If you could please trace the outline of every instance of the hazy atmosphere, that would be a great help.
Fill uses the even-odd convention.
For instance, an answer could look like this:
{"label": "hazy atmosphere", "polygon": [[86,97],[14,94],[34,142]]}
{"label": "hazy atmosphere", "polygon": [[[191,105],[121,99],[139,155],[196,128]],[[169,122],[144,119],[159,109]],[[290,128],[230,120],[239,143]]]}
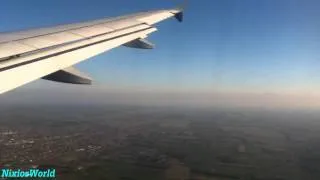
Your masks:
{"label": "hazy atmosphere", "polygon": [[[169,94],[176,98],[166,97],[172,101],[182,98],[189,102],[218,105],[223,104],[227,105],[262,106],[300,106],[305,108],[314,107],[319,107],[320,90],[319,51],[320,44],[319,37],[320,27],[318,18],[320,14],[318,10],[319,2],[315,1],[285,0],[258,1],[250,0],[243,1],[227,0],[209,1],[189,1],[184,24],[178,24],[173,20],[164,22],[159,25],[159,32],[152,35],[148,38],[158,46],[153,50],[140,50],[121,47],[82,63],[78,67],[89,75],[96,81],[92,87],[75,86],[55,84],[44,81],[35,82],[20,89],[1,96],[1,99],[12,96],[29,101],[28,93],[41,95],[31,101],[48,101],[41,98],[51,99],[69,101],[69,97],[81,101],[104,101],[98,97],[112,93],[122,93],[128,96],[136,97],[134,93],[142,94],[146,91],[153,101]],[[105,1],[101,0],[85,1],[45,1],[35,0],[31,2],[4,0],[1,4],[0,10],[5,16],[0,17],[1,22],[0,31],[9,31],[75,22],[136,12],[145,9],[174,7],[177,3],[173,1],[149,1],[145,0],[127,1]]]}

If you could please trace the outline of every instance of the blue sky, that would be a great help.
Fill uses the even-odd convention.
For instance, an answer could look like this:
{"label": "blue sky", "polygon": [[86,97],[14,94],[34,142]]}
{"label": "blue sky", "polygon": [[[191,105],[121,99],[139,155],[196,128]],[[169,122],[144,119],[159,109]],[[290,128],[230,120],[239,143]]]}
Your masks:
{"label": "blue sky", "polygon": [[[151,35],[148,39],[157,45],[156,49],[150,51],[132,49],[121,47],[77,65],[82,70],[88,73],[100,84],[107,87],[134,89],[147,89],[173,91],[206,92],[261,93],[273,93],[320,94],[320,59],[319,55],[320,41],[320,20],[319,1],[305,0],[204,0],[200,1],[190,0],[185,16],[185,22],[180,24],[171,19],[158,25],[159,31]],[[1,0],[0,31],[7,31],[75,22],[125,14],[152,9],[174,7],[177,1],[161,0],[153,1],[147,0],[117,1],[95,0],[86,1],[82,0],[34,0],[30,1],[12,0]],[[44,87],[51,83],[40,81],[26,87]]]}

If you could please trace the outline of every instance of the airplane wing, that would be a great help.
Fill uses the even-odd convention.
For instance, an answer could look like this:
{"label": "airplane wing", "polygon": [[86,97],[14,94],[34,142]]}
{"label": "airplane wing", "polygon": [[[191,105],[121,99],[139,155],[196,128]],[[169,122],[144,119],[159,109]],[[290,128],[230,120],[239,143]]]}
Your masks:
{"label": "airplane wing", "polygon": [[16,88],[30,82],[41,78],[54,81],[77,84],[91,84],[91,79],[87,76],[73,68],[72,66],[80,62],[114,48],[122,45],[133,48],[151,49],[154,45],[144,39],[151,33],[158,29],[152,25],[169,18],[174,17],[179,21],[183,21],[183,13],[181,8],[176,9],[162,10],[143,12],[130,15],[113,18],[102,19],[88,22],[64,25],[48,28],[43,28],[31,30],[9,33],[0,33],[0,94]]}

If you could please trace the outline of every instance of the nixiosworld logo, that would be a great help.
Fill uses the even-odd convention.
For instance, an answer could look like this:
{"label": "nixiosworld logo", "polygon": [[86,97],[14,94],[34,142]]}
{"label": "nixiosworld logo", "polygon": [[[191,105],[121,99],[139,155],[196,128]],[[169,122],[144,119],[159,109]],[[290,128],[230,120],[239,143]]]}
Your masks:
{"label": "nixiosworld logo", "polygon": [[54,169],[43,170],[35,169],[26,170],[17,169],[19,170],[6,169],[2,169],[1,179],[2,178],[55,178],[56,176],[56,170]]}

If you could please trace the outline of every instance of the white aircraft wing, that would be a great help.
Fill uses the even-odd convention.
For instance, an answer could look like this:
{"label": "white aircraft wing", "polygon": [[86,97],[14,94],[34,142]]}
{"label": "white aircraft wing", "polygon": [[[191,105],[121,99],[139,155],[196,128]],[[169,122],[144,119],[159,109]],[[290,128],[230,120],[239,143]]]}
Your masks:
{"label": "white aircraft wing", "polygon": [[116,47],[123,45],[129,47],[136,48],[151,49],[154,45],[144,39],[150,34],[158,29],[152,25],[171,17],[175,17],[181,22],[183,18],[182,9],[176,9],[162,10],[145,12],[113,18],[103,19],[88,22],[58,26],[49,28],[43,28],[31,30],[9,33],[0,33],[0,93],[3,93],[40,78],[60,82],[78,84],[91,84],[91,79],[87,76],[73,68],[72,66],[80,62]]}

